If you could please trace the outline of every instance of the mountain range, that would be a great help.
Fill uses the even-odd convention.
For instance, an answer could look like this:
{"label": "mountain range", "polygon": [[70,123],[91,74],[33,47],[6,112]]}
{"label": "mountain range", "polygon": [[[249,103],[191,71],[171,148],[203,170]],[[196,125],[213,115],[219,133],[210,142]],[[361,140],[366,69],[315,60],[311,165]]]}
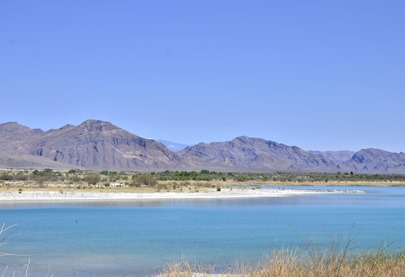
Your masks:
{"label": "mountain range", "polygon": [[[58,129],[53,129],[46,131],[38,129],[32,129],[14,122],[0,124],[0,168],[55,168],[59,169],[78,168],[94,170],[123,170],[146,171],[169,170],[198,170],[205,169],[221,171],[254,171],[258,172],[283,171],[323,172],[352,171],[360,173],[405,173],[405,153],[394,153],[378,149],[363,149],[357,152],[347,151],[307,151],[295,146],[291,146],[268,140],[243,136],[238,137],[230,141],[205,143],[189,146],[144,138],[131,133],[108,122],[97,120],[88,120],[77,126],[66,125]],[[176,152],[168,148],[164,143],[177,149],[185,148]]]}

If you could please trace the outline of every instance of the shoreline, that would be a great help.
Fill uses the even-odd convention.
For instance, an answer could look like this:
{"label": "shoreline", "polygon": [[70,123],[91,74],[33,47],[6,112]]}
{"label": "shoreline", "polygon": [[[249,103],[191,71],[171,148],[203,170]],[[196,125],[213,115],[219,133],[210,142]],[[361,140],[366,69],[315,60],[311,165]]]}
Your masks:
{"label": "shoreline", "polygon": [[90,201],[118,201],[141,200],[163,200],[186,199],[218,199],[241,198],[263,198],[286,197],[313,194],[364,194],[364,191],[356,190],[321,190],[267,189],[223,189],[219,191],[185,192],[98,192],[84,192],[70,191],[66,192],[50,191],[25,191],[21,192],[12,191],[0,192],[0,203],[4,202],[61,202]]}

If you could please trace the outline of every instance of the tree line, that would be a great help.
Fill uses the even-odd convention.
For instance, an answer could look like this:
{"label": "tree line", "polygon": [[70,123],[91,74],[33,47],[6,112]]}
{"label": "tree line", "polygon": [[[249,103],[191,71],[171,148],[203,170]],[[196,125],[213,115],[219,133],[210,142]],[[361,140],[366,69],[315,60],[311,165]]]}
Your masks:
{"label": "tree line", "polygon": [[160,181],[217,181],[246,182],[250,181],[263,182],[273,181],[274,182],[297,182],[301,183],[322,182],[339,182],[350,181],[357,182],[361,181],[368,182],[374,182],[378,181],[382,182],[405,181],[405,174],[360,174],[352,172],[321,173],[317,172],[277,172],[263,173],[241,172],[221,172],[205,170],[195,171],[175,171],[147,172],[126,172],[102,170],[103,171],[89,171],[77,169],[73,169],[66,171],[61,171],[47,168],[40,170],[4,170],[0,171],[0,182],[30,182],[42,185],[47,182],[55,182],[69,184],[79,183],[81,182],[91,185],[102,184],[107,186],[112,182],[121,182],[131,186],[142,186],[140,185],[154,186]]}

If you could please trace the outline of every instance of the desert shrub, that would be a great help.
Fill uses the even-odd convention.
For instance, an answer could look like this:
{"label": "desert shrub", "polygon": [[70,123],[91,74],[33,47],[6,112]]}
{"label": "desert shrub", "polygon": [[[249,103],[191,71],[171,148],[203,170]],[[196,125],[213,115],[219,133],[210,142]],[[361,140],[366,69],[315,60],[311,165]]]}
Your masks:
{"label": "desert shrub", "polygon": [[162,190],[166,190],[169,188],[165,185],[161,184],[157,184],[156,187],[157,192],[160,192]]}
{"label": "desert shrub", "polygon": [[74,175],[75,176],[70,176],[69,178],[71,182],[76,183],[81,181],[82,180],[80,176]]}
{"label": "desert shrub", "polygon": [[243,175],[238,175],[234,177],[235,181],[242,182],[246,181],[248,180],[247,176]]}
{"label": "desert shrub", "polygon": [[151,174],[145,173],[144,174],[134,175],[132,178],[131,186],[138,186],[145,185],[150,187],[154,187],[157,183],[157,181],[155,177]]}
{"label": "desert shrub", "polygon": [[15,177],[11,174],[7,172],[1,172],[0,175],[0,180],[8,181],[13,180],[13,177]]}
{"label": "desert shrub", "polygon": [[101,178],[99,174],[97,173],[92,173],[83,177],[83,181],[87,182],[90,185],[94,185],[101,181]]}
{"label": "desert shrub", "polygon": [[141,185],[141,183],[136,181],[137,180],[132,180],[129,184],[130,187],[140,187]]}
{"label": "desert shrub", "polygon": [[14,176],[14,180],[23,181],[25,181],[29,179],[29,175],[26,173],[22,171],[20,171]]}
{"label": "desert shrub", "polygon": [[37,185],[42,186],[43,186],[46,180],[47,180],[46,176],[40,175],[35,175],[31,178],[36,182]]}

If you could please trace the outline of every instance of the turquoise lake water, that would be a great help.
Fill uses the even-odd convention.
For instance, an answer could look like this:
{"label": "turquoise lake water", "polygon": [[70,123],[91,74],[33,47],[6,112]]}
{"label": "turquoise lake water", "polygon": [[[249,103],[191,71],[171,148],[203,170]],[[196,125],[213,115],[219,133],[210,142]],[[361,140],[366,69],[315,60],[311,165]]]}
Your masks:
{"label": "turquoise lake water", "polygon": [[[131,276],[152,276],[168,264],[184,260],[206,264],[213,264],[220,269],[237,261],[254,263],[275,249],[285,247],[302,247],[308,239],[313,247],[327,248],[330,244],[328,238],[346,237],[351,230],[355,238],[353,251],[372,250],[382,244],[389,244],[389,251],[405,251],[405,188],[395,187],[382,188],[368,187],[339,187],[335,189],[364,190],[367,194],[323,194],[276,198],[226,199],[206,200],[173,200],[61,204],[10,204],[0,203],[0,221],[8,225],[17,224],[5,240],[7,244],[0,247],[0,251],[28,256],[0,257],[0,273],[8,266],[9,277],[14,270],[20,276],[30,255],[30,276]],[[318,187],[303,187],[298,189],[323,189]]]}

